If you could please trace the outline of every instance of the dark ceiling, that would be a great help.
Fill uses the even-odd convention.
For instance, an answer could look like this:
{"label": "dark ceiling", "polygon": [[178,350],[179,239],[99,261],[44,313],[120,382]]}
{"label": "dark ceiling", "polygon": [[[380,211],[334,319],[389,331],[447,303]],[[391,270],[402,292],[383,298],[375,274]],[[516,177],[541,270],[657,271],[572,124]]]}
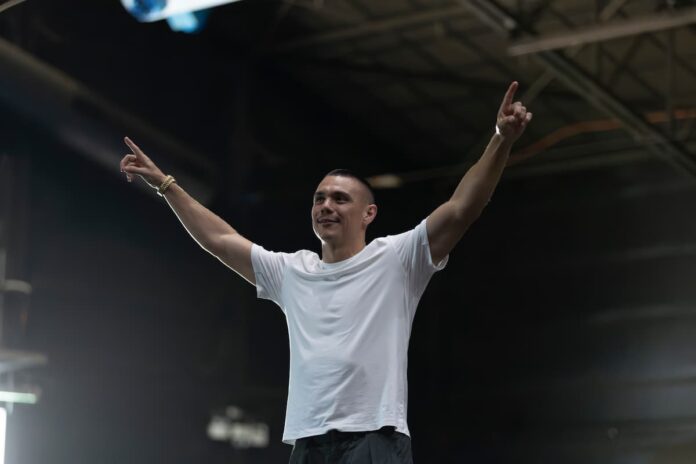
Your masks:
{"label": "dark ceiling", "polygon": [[[369,174],[412,172],[402,180],[457,176],[463,161],[476,159],[491,130],[491,122],[503,91],[513,78],[521,83],[521,97],[535,114],[535,121],[517,147],[527,156],[539,155],[525,164],[523,172],[542,167],[560,172],[578,164],[626,163],[646,152],[691,174],[696,170],[688,148],[693,140],[696,27],[676,20],[694,15],[692,2],[613,1],[592,3],[565,1],[508,2],[504,3],[399,0],[372,2],[348,1],[237,2],[214,9],[206,28],[196,36],[172,32],[165,23],[139,24],[116,2],[26,2],[2,15],[4,38],[43,63],[79,82],[89,94],[86,105],[103,96],[110,111],[124,110],[127,128],[135,131],[140,123],[134,116],[161,130],[161,139],[194,147],[191,157],[209,159],[216,168],[229,154],[231,144],[241,144],[246,157],[277,166],[289,161],[281,140],[278,148],[266,133],[275,108],[296,114],[318,104],[331,109],[362,135],[373,137],[379,153],[354,153],[374,165]],[[529,43],[543,47],[556,47],[549,41],[565,34],[565,42],[579,45],[511,56],[509,50]],[[278,139],[298,128],[276,129]],[[232,132],[243,134],[244,142],[233,141]],[[669,21],[682,27],[658,26]]]}
{"label": "dark ceiling", "polygon": [[[309,199],[317,181],[331,168],[350,167],[368,175],[379,188],[380,218],[372,227],[372,236],[398,232],[414,225],[449,195],[491,136],[500,99],[510,81],[520,81],[520,97],[535,117],[515,148],[516,155],[488,209],[454,252],[447,270],[435,277],[418,310],[410,352],[410,420],[416,462],[672,464],[696,463],[696,215],[696,3],[688,1],[603,0],[510,1],[336,0],[241,1],[213,9],[205,29],[194,35],[173,32],[164,22],[140,24],[115,0],[28,0],[0,12],[0,227],[0,249],[7,252],[6,277],[32,284],[31,296],[5,292],[1,355],[8,349],[45,354],[48,364],[14,373],[13,379],[39,385],[44,393],[36,406],[17,406],[9,417],[7,463],[286,462],[290,447],[280,444],[287,379],[287,336],[282,314],[193,243],[158,197],[145,187],[126,184],[118,170],[123,135],[131,136],[186,189],[256,242],[272,250],[317,249],[309,224]],[[209,417],[234,403],[271,426],[271,445],[263,450],[238,450],[205,437]]]}

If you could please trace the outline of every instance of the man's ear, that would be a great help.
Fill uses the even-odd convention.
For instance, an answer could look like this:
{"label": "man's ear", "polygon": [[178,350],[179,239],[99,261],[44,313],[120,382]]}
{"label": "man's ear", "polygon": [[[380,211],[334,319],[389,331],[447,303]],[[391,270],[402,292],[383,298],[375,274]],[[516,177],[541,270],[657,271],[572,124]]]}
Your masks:
{"label": "man's ear", "polygon": [[363,221],[366,226],[370,224],[375,218],[376,217],[378,208],[375,204],[370,204],[365,210],[363,216]]}

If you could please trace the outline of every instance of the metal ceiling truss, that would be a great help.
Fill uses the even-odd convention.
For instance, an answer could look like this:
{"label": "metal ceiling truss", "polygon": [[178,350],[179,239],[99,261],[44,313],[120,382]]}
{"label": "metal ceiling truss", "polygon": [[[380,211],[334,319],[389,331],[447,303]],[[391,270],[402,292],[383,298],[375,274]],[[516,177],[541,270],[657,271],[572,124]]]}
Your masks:
{"label": "metal ceiling truss", "polygon": [[[411,28],[431,23],[444,25],[443,38],[436,38],[433,42],[445,39],[453,40],[469,49],[482,59],[483,63],[497,70],[503,75],[508,76],[514,74],[511,70],[500,63],[492,54],[488,53],[471,41],[464,35],[447,26],[451,21],[468,14],[469,10],[461,6],[454,7],[450,6],[421,12],[408,14],[377,20],[366,17],[365,24],[327,32],[290,42],[276,48],[276,52],[285,52],[296,51],[308,47],[357,39],[388,32],[395,32],[402,43],[406,43],[410,50],[417,54],[433,66],[442,71],[435,76],[437,80],[442,79],[442,72],[452,79],[461,82],[467,79],[457,75],[457,70],[445,65],[420,45],[416,45],[401,34],[404,29]],[[429,106],[437,107],[449,118],[459,118],[437,100],[426,94],[411,83],[405,84],[402,80],[402,85],[406,86],[418,96],[427,100]],[[363,55],[370,55],[373,60],[379,59],[379,55],[403,48],[401,44],[376,51],[362,52]],[[575,120],[568,113],[545,100],[544,104],[568,122]],[[368,16],[367,9],[353,1],[349,1],[350,5],[363,16]],[[626,0],[612,0],[611,5],[621,4]],[[411,77],[411,73],[407,72],[394,78]],[[343,64],[338,64],[343,68],[351,65]],[[387,67],[377,64],[375,66],[387,69]],[[470,126],[470,131],[475,129]]]}
{"label": "metal ceiling truss", "polygon": [[[363,93],[366,92],[371,96],[372,101],[383,109],[389,117],[399,121],[406,129],[406,133],[412,135],[416,134],[428,139],[432,139],[432,134],[428,133],[416,124],[410,119],[406,117],[400,109],[390,106],[385,100],[375,93],[373,89],[357,82],[353,79],[345,79],[349,82]],[[444,153],[452,151],[437,138],[434,142],[434,150],[439,150]],[[367,61],[366,65],[371,66],[368,60],[373,60],[374,58],[357,49],[352,52]]]}
{"label": "metal ceiling truss", "polygon": [[[466,34],[455,29],[447,29],[447,37],[454,40],[473,51],[493,68],[497,70],[502,76],[513,76],[518,73],[506,65],[497,60],[492,53],[482,48],[469,38]],[[576,120],[565,110],[556,106],[551,100],[543,100],[544,105],[557,114],[568,124]],[[530,102],[525,97],[525,103]],[[486,140],[481,143],[487,142],[487,134]],[[473,151],[480,151],[478,148]]]}
{"label": "metal ceiling truss", "polygon": [[[610,78],[603,84],[608,88],[613,88],[618,78],[626,74],[647,92],[657,99],[662,99],[662,94],[643,79],[634,70],[630,68],[629,64],[635,56],[647,35],[636,35],[628,49],[619,60],[610,52],[605,48],[598,49],[598,60],[604,59],[610,62],[614,68]],[[557,18],[561,20],[566,27],[575,28],[575,24],[562,15],[557,14]],[[601,76],[596,76],[597,82],[602,82]]]}
{"label": "metal ceiling truss", "polygon": [[[283,47],[278,51],[286,51],[308,46],[329,42],[340,41],[351,38],[374,34],[380,32],[407,27],[445,17],[450,13],[451,8],[439,9],[431,14],[423,14],[408,15],[381,21],[370,20],[366,17],[367,23],[373,26],[367,28],[360,26],[344,30],[344,33],[336,34],[331,33],[301,40]],[[446,120],[454,122],[462,120],[446,104],[430,95],[419,85],[411,79],[405,79],[403,74],[396,76],[392,73],[379,75],[389,78],[406,89],[418,99],[427,101],[428,105],[440,112]],[[417,133],[421,133],[424,137],[433,147],[435,152],[439,152],[448,157],[459,155],[449,146],[444,143],[430,132],[420,127],[406,115],[401,114],[399,119],[411,134],[417,126]],[[437,65],[437,59],[422,48],[417,46],[397,32],[398,41],[402,44],[399,49],[406,45],[410,51],[426,61],[432,67],[439,68],[440,72],[453,79],[452,71],[441,64]],[[369,67],[374,69],[374,66],[386,68],[383,63],[378,62],[379,58],[368,52],[360,50],[353,44],[353,55],[358,56],[363,62],[367,60]],[[357,11],[365,17],[368,13],[365,8],[349,0],[350,5]],[[463,130],[470,133],[478,133],[481,129],[473,127],[467,122],[468,127]],[[375,96],[392,114],[394,109],[375,94]],[[462,15],[467,12],[458,6],[455,11]],[[373,94],[373,89],[367,89]]]}
{"label": "metal ceiling truss", "polygon": [[[551,71],[548,70],[536,79],[528,88],[523,95],[521,99],[528,105],[535,100],[538,95],[553,81],[555,76]],[[622,7],[628,0],[610,0],[602,9],[598,14],[599,21],[606,21],[610,19],[619,12]],[[543,10],[550,6],[551,1],[543,1],[539,6],[530,16],[532,18],[538,18]],[[567,50],[567,56],[572,57],[576,56],[585,49],[585,45],[578,45]]]}
{"label": "metal ceiling truss", "polygon": [[696,7],[676,9],[616,21],[600,23],[579,29],[553,34],[524,39],[508,47],[508,55],[516,56],[544,51],[563,49],[572,46],[599,42],[629,36],[660,31],[696,23]]}
{"label": "metal ceiling truss", "polygon": [[[444,25],[443,39],[454,40],[472,51],[490,66],[505,75],[510,75],[515,73],[489,52],[471,41],[466,35],[450,26],[450,22],[470,12],[505,37],[517,34],[535,37],[535,31],[524,22],[538,17],[547,10],[550,2],[541,2],[546,8],[537,7],[523,20],[510,13],[493,1],[461,1],[461,7],[447,7],[382,19],[371,19],[365,7],[351,0],[350,4],[366,18],[365,24],[320,34],[288,43],[276,51],[288,51],[329,43],[336,43],[393,31],[400,40],[438,71],[435,75],[438,79],[449,77],[453,80],[458,79],[457,71],[447,66],[422,47],[405,38],[400,31],[430,23]],[[631,110],[627,105],[616,98],[600,83],[563,55],[553,51],[546,51],[534,56],[545,65],[548,71],[534,82],[522,99],[526,102],[533,100],[554,78],[558,78],[589,103],[621,121],[635,139],[646,143],[648,149],[683,172],[696,176],[696,162],[687,150],[677,145]],[[604,50],[597,43],[597,49],[614,67],[610,80],[614,81],[625,72],[638,84],[654,97],[670,101],[670,95],[665,97],[632,71],[628,65],[631,58],[619,60]],[[419,87],[402,78],[423,77],[406,73],[400,74],[387,73],[419,97],[426,100],[428,106],[433,106],[449,117],[451,113],[442,103],[428,95]],[[599,22],[605,22],[620,14],[627,0],[610,0],[597,15]],[[668,48],[653,35],[638,35],[636,39],[639,43],[647,39],[660,49]],[[568,113],[545,99],[544,104],[567,120],[574,120]],[[696,74],[695,70],[681,58],[674,56],[673,60],[689,73]],[[357,51],[355,44],[352,48],[372,61],[378,61],[374,51]],[[576,56],[583,48],[582,44],[568,50],[568,56]],[[388,47],[376,53],[389,52],[397,47]],[[555,15],[568,22],[567,18],[552,10]],[[389,70],[389,66],[376,65]],[[405,122],[408,118],[399,118]]]}
{"label": "metal ceiling truss", "polygon": [[[607,87],[613,88],[619,78],[624,72],[628,72],[629,77],[641,86],[657,100],[664,98],[666,111],[669,116],[667,133],[671,139],[680,140],[680,138],[675,136],[676,131],[674,115],[673,98],[675,83],[674,84],[676,65],[678,65],[686,72],[696,78],[696,70],[690,64],[675,53],[674,30],[670,29],[666,32],[668,45],[663,44],[658,35],[638,32],[628,51],[624,53],[623,57],[619,60],[606,50],[598,46],[599,56],[609,59],[615,67],[611,76],[606,81]],[[628,64],[640,48],[645,39],[667,57],[666,64],[668,76],[667,76],[664,96],[657,90],[640,77],[637,72],[629,68]],[[610,12],[625,18],[625,13],[620,9],[625,0],[615,0],[607,5],[599,15],[601,21],[611,19],[605,13]],[[555,16],[570,28],[575,28],[574,24],[568,19],[557,11],[553,10]],[[661,10],[663,5],[658,5],[657,12]]]}
{"label": "metal ceiling truss", "polygon": [[629,48],[620,59],[615,58],[612,54],[605,50],[602,50],[600,57],[609,60],[614,67],[610,75],[606,78],[605,83],[609,88],[613,88],[617,83],[620,77],[627,71],[631,72],[631,77],[636,78],[636,81],[647,91],[655,97],[660,97],[659,93],[641,79],[638,78],[632,70],[628,68],[628,64],[632,61],[638,51],[643,44],[644,36],[638,36],[633,39]]}
{"label": "metal ceiling truss", "polygon": [[[624,103],[614,96],[597,81],[569,59],[556,51],[541,51],[533,56],[551,71],[559,79],[594,106],[620,121],[636,140],[645,144],[646,148],[659,156],[678,170],[696,178],[696,160],[686,151],[636,114]],[[507,37],[514,33],[522,33],[532,37],[537,35],[531,26],[522,24],[519,19],[493,0],[471,0],[463,3],[475,14],[499,33]]]}
{"label": "metal ceiling truss", "polygon": [[[673,66],[675,62],[683,66],[684,70],[690,73],[695,72],[684,60],[676,56],[674,52],[674,47],[664,46],[656,36],[652,34],[636,34],[629,48],[620,59],[615,58],[607,49],[600,49],[599,57],[603,57],[609,60],[614,67],[612,74],[605,82],[606,87],[613,88],[620,76],[625,72],[639,85],[656,99],[662,99],[663,95],[639,76],[637,72],[630,68],[628,64],[639,50],[644,40],[647,40],[662,52],[666,54],[668,58],[669,69],[673,70]],[[572,29],[576,27],[569,19],[554,10],[554,15],[568,27]],[[626,16],[619,10],[613,11],[622,16]],[[673,31],[667,32],[671,38]],[[597,81],[603,80],[599,76]],[[605,17],[602,13],[599,17]]]}
{"label": "metal ceiling truss", "polygon": [[[461,122],[461,118],[451,110],[449,106],[428,94],[422,87],[410,80],[399,79],[398,82],[419,98],[426,101],[440,112],[444,116],[447,121],[451,121],[452,129],[454,130],[455,121]],[[452,74],[452,71],[443,64],[434,56],[412,41],[403,35],[401,31],[402,27],[398,27],[394,30],[399,43],[406,46],[409,51],[418,56],[432,67],[446,74]],[[385,24],[392,24],[396,23],[411,26],[415,17],[419,20],[417,24],[423,23],[423,18],[429,18],[436,17],[446,19],[435,12],[430,14],[426,15],[415,14],[398,17],[391,20],[385,20]],[[375,19],[369,17],[369,11],[356,0],[348,0],[348,3],[363,15],[369,24],[375,24]],[[480,132],[480,129],[473,127],[467,120],[465,128],[459,127],[460,132],[463,130],[473,134]],[[458,155],[444,145],[443,146],[447,148],[442,153],[452,155]],[[429,139],[439,139],[439,137],[433,137],[433,134],[429,134]],[[410,18],[409,21],[403,22],[404,18]],[[442,9],[449,11],[450,7]],[[425,22],[431,22],[431,19]],[[461,7],[456,10],[459,11]]]}
{"label": "metal ceiling truss", "polygon": [[[449,68],[436,57],[422,48],[415,42],[404,37],[399,34],[402,41],[408,48],[431,66],[441,72],[453,78],[457,77]],[[464,121],[462,124],[462,118],[452,112],[449,106],[431,96],[421,89],[418,91],[430,102],[436,103],[442,113],[450,120],[457,125],[456,130],[464,130],[474,134],[478,133],[483,129],[472,126],[471,121]]]}
{"label": "metal ceiling truss", "polygon": [[[369,20],[362,24],[319,34],[285,43],[276,47],[275,52],[286,52],[317,45],[349,40],[370,35],[380,34],[386,32],[449,19],[465,15],[469,12],[465,7],[458,5],[446,7],[417,12],[379,20]],[[350,2],[355,9],[362,12],[363,8],[357,7],[354,3]]]}
{"label": "metal ceiling truss", "polygon": [[646,39],[661,51],[668,54],[674,58],[675,64],[677,64],[684,70],[696,78],[696,69],[689,62],[685,60],[681,57],[673,53],[674,49],[670,50],[670,46],[663,43],[658,36],[654,35],[646,35]]}

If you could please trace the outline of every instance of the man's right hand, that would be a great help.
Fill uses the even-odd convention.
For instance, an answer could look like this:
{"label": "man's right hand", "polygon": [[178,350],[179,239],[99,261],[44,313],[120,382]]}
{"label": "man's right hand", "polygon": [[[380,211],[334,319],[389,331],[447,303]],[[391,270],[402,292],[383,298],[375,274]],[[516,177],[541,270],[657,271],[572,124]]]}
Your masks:
{"label": "man's right hand", "polygon": [[[198,244],[248,281],[255,285],[255,277],[251,257],[252,242],[245,238],[218,216],[196,201],[181,188],[167,190],[174,193],[167,195],[167,202],[185,228]],[[124,156],[120,164],[121,171],[125,173],[130,183],[136,174],[141,177],[150,187],[157,189],[167,178],[148,156],[129,138],[125,136],[124,140],[132,152]]]}
{"label": "man's right hand", "polygon": [[132,182],[133,176],[138,175],[151,187],[157,189],[162,183],[166,177],[150,158],[144,154],[142,150],[129,138],[125,136],[124,141],[133,153],[126,154],[122,159],[120,163],[120,170],[126,174],[128,182]]}

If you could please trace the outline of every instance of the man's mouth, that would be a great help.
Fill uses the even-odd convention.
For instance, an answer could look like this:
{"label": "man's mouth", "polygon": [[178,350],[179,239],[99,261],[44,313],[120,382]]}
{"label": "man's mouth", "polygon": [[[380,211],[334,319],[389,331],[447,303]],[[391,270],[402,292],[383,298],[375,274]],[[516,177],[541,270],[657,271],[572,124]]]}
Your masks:
{"label": "man's mouth", "polygon": [[322,218],[317,220],[317,223],[320,224],[324,225],[325,224],[331,224],[340,222],[336,219],[324,218]]}

